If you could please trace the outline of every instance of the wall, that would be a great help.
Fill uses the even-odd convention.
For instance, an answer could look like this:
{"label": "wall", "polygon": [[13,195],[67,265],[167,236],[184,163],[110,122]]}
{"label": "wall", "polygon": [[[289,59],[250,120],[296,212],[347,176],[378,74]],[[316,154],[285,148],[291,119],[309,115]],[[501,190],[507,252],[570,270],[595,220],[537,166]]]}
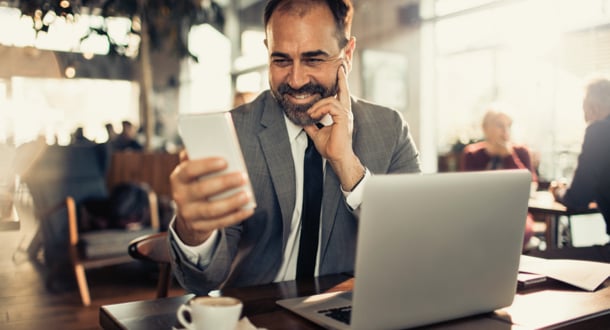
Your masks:
{"label": "wall", "polygon": [[418,14],[418,0],[359,0],[356,5],[352,33],[357,39],[358,56],[355,60],[353,72],[350,81],[350,91],[356,95],[361,96],[365,95],[364,87],[362,82],[362,52],[368,49],[392,52],[404,55],[407,60],[406,86],[407,102],[405,109],[400,109],[409,125],[412,134],[421,154],[424,171],[431,172],[436,170],[437,162],[435,145],[424,128],[430,120],[422,111],[421,100],[421,46],[422,42],[418,17],[414,17],[413,14]]}

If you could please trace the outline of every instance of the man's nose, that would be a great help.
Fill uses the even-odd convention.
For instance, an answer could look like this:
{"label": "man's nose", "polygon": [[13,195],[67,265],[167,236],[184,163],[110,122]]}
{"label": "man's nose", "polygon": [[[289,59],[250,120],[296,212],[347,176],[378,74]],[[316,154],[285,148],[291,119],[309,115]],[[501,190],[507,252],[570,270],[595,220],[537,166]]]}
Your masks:
{"label": "man's nose", "polygon": [[307,68],[297,62],[292,65],[289,75],[289,79],[288,84],[294,89],[298,89],[303,86],[309,82],[309,77]]}

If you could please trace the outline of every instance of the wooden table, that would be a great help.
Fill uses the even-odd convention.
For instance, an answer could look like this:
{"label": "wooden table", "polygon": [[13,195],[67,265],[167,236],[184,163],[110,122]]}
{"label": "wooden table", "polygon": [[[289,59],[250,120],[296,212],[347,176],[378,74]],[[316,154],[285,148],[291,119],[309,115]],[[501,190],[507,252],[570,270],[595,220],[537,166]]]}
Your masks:
{"label": "wooden table", "polygon": [[[508,329],[559,328],[576,329],[607,328],[610,323],[610,280],[605,283],[603,288],[593,292],[585,292],[557,282],[552,282],[540,287],[517,293],[514,302],[511,306],[494,312],[433,325],[427,328],[442,329]],[[353,279],[346,275],[332,275],[310,280],[292,281],[235,289],[226,289],[223,294],[241,299],[244,304],[243,314],[256,326],[271,330],[278,329],[296,330],[303,329],[320,329],[318,326],[276,305],[275,301],[279,299],[300,296],[327,291],[350,290],[353,285]],[[192,295],[100,306],[100,324],[103,329],[170,329],[177,326],[175,314],[179,306],[193,297]]]}
{"label": "wooden table", "polygon": [[[571,217],[575,215],[579,215],[599,213],[599,209],[593,208],[576,210],[568,209],[563,204],[556,202],[550,192],[542,191],[538,191],[529,199],[528,210],[534,216],[538,215],[544,217],[546,225],[545,235],[545,239],[550,248],[561,247],[563,243],[559,239],[559,223],[562,216],[566,216],[568,220],[568,224],[567,233],[570,234]],[[566,242],[569,246],[571,243],[571,237],[568,235]]]}
{"label": "wooden table", "polygon": [[11,213],[9,216],[5,217],[0,217],[0,231],[15,231],[20,229],[20,223],[18,215],[16,209],[13,204],[11,208]]}

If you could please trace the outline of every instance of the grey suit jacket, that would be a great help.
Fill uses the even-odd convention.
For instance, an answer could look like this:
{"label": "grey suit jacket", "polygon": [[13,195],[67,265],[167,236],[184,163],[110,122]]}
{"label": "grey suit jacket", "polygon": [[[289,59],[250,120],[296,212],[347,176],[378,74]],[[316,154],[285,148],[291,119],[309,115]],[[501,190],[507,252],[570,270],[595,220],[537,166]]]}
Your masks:
{"label": "grey suit jacket", "polygon": [[[197,294],[206,294],[211,290],[226,286],[245,286],[272,282],[280,268],[289,233],[296,195],[294,164],[283,112],[268,90],[252,102],[232,110],[232,115],[257,202],[257,207],[253,216],[238,225],[221,230],[211,262],[205,269],[201,270],[184,258],[177,245],[170,236],[174,272],[178,280],[184,288]],[[402,116],[396,111],[352,98],[352,108],[354,119],[353,148],[360,160],[373,174],[415,172],[420,172],[419,156]],[[356,216],[346,203],[340,188],[339,180],[331,167],[326,166],[322,209],[319,274],[328,274],[353,271],[355,259],[355,249],[358,224]]]}

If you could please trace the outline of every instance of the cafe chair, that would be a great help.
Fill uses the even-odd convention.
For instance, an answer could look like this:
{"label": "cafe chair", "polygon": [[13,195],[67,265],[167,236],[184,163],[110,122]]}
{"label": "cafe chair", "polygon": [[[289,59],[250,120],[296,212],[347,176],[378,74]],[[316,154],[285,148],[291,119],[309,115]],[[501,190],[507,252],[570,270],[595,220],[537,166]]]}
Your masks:
{"label": "cafe chair", "polygon": [[171,282],[171,266],[169,250],[169,245],[167,231],[158,233],[140,236],[129,243],[128,250],[130,256],[134,259],[157,263],[159,267],[159,277],[156,290],[156,297],[159,298],[167,297]]}
{"label": "cafe chair", "polygon": [[105,184],[111,149],[105,144],[91,144],[93,145],[46,146],[24,177],[32,198],[35,215],[39,223],[42,240],[47,289],[54,291],[65,289],[71,272],[75,275],[83,306],[88,306],[92,303],[85,270],[133,262],[127,251],[129,242],[139,236],[159,232],[160,226],[157,195],[146,183],[127,182],[108,188]]}
{"label": "cafe chair", "polygon": [[88,284],[86,277],[85,270],[132,262],[133,260],[128,253],[124,253],[125,249],[134,237],[147,233],[155,233],[159,231],[160,226],[158,214],[157,196],[153,190],[147,191],[150,210],[150,227],[145,229],[115,229],[93,230],[79,234],[77,208],[76,203],[73,197],[69,196],[66,199],[66,206],[68,211],[69,231],[69,252],[72,265],[76,278],[82,302],[84,306],[89,306],[91,302],[90,294]]}

